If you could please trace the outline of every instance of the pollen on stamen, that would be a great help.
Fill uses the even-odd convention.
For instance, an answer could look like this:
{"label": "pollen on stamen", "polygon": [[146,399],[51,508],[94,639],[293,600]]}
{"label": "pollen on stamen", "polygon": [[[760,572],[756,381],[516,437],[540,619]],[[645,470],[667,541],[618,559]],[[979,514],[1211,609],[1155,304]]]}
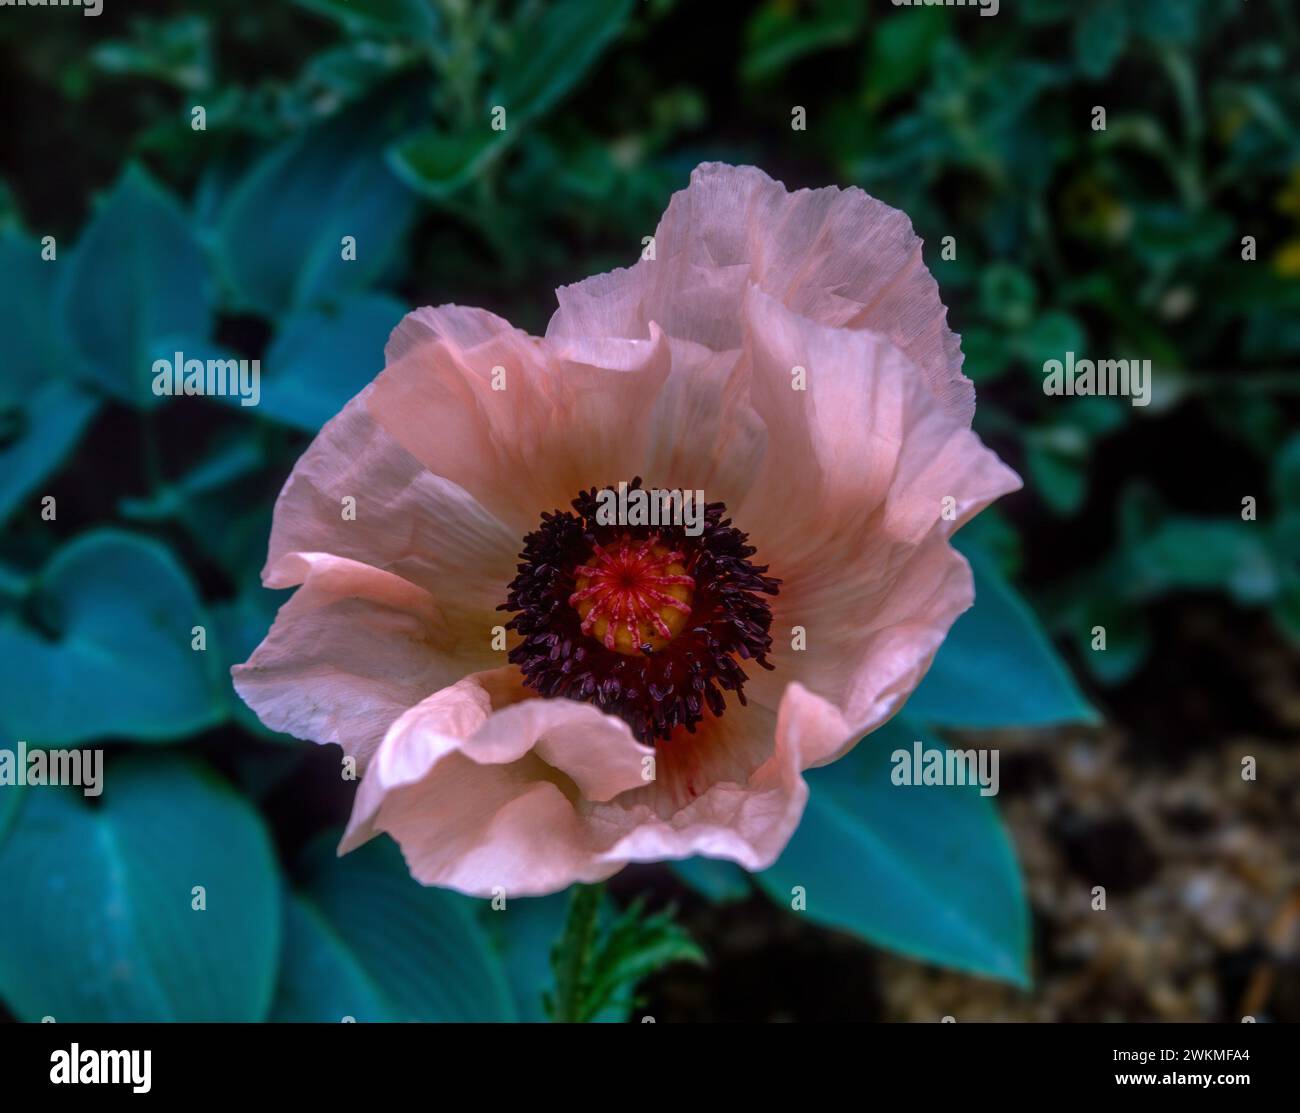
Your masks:
{"label": "pollen on stamen", "polygon": [[658,535],[638,540],[626,534],[609,545],[594,544],[589,561],[574,568],[575,590],[568,600],[580,615],[582,633],[597,638],[608,649],[629,655],[660,650],[683,628],[689,618],[696,580],[686,573],[685,554],[661,544]]}

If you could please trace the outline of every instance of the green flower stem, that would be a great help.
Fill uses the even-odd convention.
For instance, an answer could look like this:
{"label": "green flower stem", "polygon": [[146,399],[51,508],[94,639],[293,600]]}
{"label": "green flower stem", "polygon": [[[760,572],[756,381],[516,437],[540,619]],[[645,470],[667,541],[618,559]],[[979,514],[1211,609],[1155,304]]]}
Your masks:
{"label": "green flower stem", "polygon": [[571,892],[566,925],[553,957],[556,975],[556,993],[552,1008],[552,1020],[565,1023],[583,1022],[588,1019],[585,1007],[590,969],[594,955],[599,915],[604,889],[602,885],[576,885]]}

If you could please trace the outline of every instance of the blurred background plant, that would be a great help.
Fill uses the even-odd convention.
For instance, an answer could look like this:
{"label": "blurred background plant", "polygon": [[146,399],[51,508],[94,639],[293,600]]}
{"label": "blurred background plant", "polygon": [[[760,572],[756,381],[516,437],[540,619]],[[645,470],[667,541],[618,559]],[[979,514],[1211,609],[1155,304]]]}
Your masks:
{"label": "blurred background plant", "polygon": [[[0,999],[14,1017],[291,1019],[620,1018],[636,1005],[662,1018],[991,1016],[1224,1018],[1244,1001],[1295,1019],[1294,959],[1298,695],[1292,652],[1300,638],[1300,376],[1300,15],[1289,1],[1017,0],[990,20],[969,9],[897,8],[883,0],[646,0],[308,0],[274,5],[202,0],[110,6],[92,21],[73,10],[6,9],[0,27],[8,140],[0,158],[0,522],[0,745],[105,745],[110,755],[101,807],[56,789],[0,789]],[[336,753],[266,732],[232,694],[227,671],[258,643],[282,598],[258,586],[274,496],[312,434],[379,370],[386,336],[407,308],[450,301],[486,307],[534,333],[545,330],[555,286],[631,261],[693,166],[706,159],[756,163],[791,187],[857,184],[913,217],[980,394],[976,430],[1026,477],[1026,488],[962,532],[980,593],[903,715],[838,765],[812,774],[808,815],[783,859],[759,878],[710,860],[628,870],[601,892],[490,906],[415,886],[386,841],[338,862],[330,851],[355,786],[339,780]],[[976,792],[885,792],[889,751],[957,730],[1004,752],[1003,815]],[[150,366],[175,351],[261,359],[262,401],[154,397]],[[1041,365],[1066,353],[1153,361],[1153,402],[1044,396]],[[1272,755],[1265,789],[1243,799],[1236,769],[1243,736]],[[1084,926],[1092,883],[1130,894],[1105,930]],[[1153,932],[1173,941],[1168,957],[1143,951]]]}

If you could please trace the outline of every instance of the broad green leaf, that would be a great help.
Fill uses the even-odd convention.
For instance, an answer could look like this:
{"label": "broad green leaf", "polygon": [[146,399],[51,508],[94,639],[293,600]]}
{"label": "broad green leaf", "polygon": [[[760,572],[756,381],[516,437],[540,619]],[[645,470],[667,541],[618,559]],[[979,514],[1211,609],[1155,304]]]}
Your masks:
{"label": "broad green leaf", "polygon": [[[5,476],[0,488],[0,525],[7,521],[21,503],[48,477],[52,475],[77,443],[100,407],[100,400],[73,384],[56,381],[51,381],[35,389],[20,418],[21,430],[12,442],[0,447],[0,475]],[[38,513],[40,507],[34,503],[31,508],[33,516]]]}
{"label": "broad green leaf", "polygon": [[143,170],[132,164],[98,210],[70,258],[60,291],[61,312],[91,384],[134,407],[153,408],[163,400],[152,392],[154,360],[172,357],[170,338],[180,336],[201,340],[208,336],[213,320],[207,262],[185,211]]}
{"label": "broad green leaf", "polygon": [[[187,531],[206,558],[221,567],[234,582],[237,592],[260,583],[257,573],[265,559],[274,493],[283,484],[283,474],[278,465],[269,468],[263,427],[244,423],[217,439],[208,455],[182,476],[159,484],[147,497],[123,497],[117,506],[122,517],[134,522],[177,522]],[[223,397],[239,414],[248,413],[236,397]]]}
{"label": "broad green leaf", "polygon": [[226,438],[211,454],[180,479],[163,484],[148,497],[124,497],[119,504],[119,512],[131,521],[153,522],[171,520],[183,515],[186,507],[195,499],[245,478],[265,464],[265,455],[258,440],[242,429],[239,435]]}
{"label": "broad green leaf", "polygon": [[[221,720],[224,705],[216,690],[214,631],[185,572],[161,544],[112,529],[83,534],[58,552],[39,577],[27,604],[27,618],[36,617],[40,630],[12,612],[0,619],[0,719],[11,735],[35,745],[72,745],[120,734],[150,741],[182,737]],[[192,628],[201,625],[207,629],[208,651],[192,650]]]}
{"label": "broad green leaf", "polygon": [[[0,849],[0,892],[4,892],[4,915],[0,917],[0,996],[21,1021],[38,1021],[47,1014],[59,1022],[182,1021],[261,1021],[270,1003],[279,944],[279,883],[270,841],[257,813],[206,768],[178,756],[162,754],[107,762],[99,807],[89,807],[78,787],[25,788],[23,808]],[[204,910],[193,908],[201,885]]]}
{"label": "broad green leaf", "polygon": [[[292,310],[316,305],[370,285],[388,268],[403,241],[415,211],[415,199],[391,173],[383,157],[382,107],[366,103],[277,147],[251,168],[225,201],[217,230],[217,248],[223,271],[239,306],[273,317]],[[355,259],[344,258],[344,236],[355,239]]]}
{"label": "broad green leaf", "polygon": [[[23,798],[24,786],[16,784],[0,784],[0,845],[3,843],[17,814]],[[16,745],[11,741],[1,741],[0,750],[16,754]]]}
{"label": "broad green leaf", "polygon": [[[4,339],[4,372],[0,377],[0,409],[31,404],[33,395],[56,379],[75,377],[75,357],[67,342],[64,329],[56,326],[53,309],[61,262],[59,258],[47,261],[41,258],[42,245],[11,228],[0,229],[0,334]],[[9,475],[8,467],[0,469],[0,474]]]}
{"label": "broad green leaf", "polygon": [[956,620],[927,675],[907,703],[908,716],[936,726],[975,728],[1048,725],[1065,722],[1096,721],[1096,714],[1084,698],[1027,604],[997,570],[986,555],[971,549],[967,552],[974,573],[975,601],[972,608]]}
{"label": "broad green leaf", "polygon": [[501,61],[499,86],[490,98],[491,104],[506,107],[508,126],[541,115],[571,90],[621,31],[633,6],[633,0],[554,0],[550,3],[530,6],[528,18],[510,29],[511,47]]}
{"label": "broad green leaf", "polygon": [[384,294],[357,294],[341,300],[336,307],[303,311],[286,318],[262,361],[261,399],[259,409],[273,420],[313,433],[334,416],[384,368],[384,344],[405,313],[403,304]]}
{"label": "broad green leaf", "polygon": [[485,118],[479,131],[463,135],[452,135],[429,129],[411,133],[394,143],[388,150],[388,161],[394,173],[411,188],[435,200],[445,199],[474,179],[509,143],[510,130],[493,131]]}
{"label": "broad green leaf", "polygon": [[437,26],[434,7],[428,0],[295,0],[299,5],[335,20],[353,35],[369,34],[398,36],[404,39],[429,39]]}
{"label": "broad green leaf", "polygon": [[799,828],[775,865],[756,877],[762,887],[782,906],[790,908],[794,889],[801,888],[807,907],[798,914],[915,958],[1024,985],[1028,984],[1029,916],[1020,872],[1009,840],[991,799],[972,786],[894,785],[891,754],[899,749],[911,752],[914,739],[936,747],[940,741],[897,717],[831,766],[809,772],[810,799]]}
{"label": "broad green leaf", "polygon": [[[558,893],[546,897],[509,899],[502,908],[494,908],[490,902],[478,902],[478,919],[490,943],[503,965],[519,1019],[526,1022],[542,1022],[548,1019],[543,1003],[545,997],[554,993],[554,979],[551,963],[552,949],[564,932],[568,902],[566,894]],[[613,1019],[625,1020],[625,1014]]]}
{"label": "broad green leaf", "polygon": [[340,859],[334,855],[334,839],[317,841],[305,856],[302,880],[286,898],[286,923],[280,981],[272,1014],[272,1020],[339,1022],[345,1017],[366,1021],[508,1021],[517,1019],[503,967],[485,939],[467,899],[439,889],[423,887],[411,878],[394,843],[378,839]]}

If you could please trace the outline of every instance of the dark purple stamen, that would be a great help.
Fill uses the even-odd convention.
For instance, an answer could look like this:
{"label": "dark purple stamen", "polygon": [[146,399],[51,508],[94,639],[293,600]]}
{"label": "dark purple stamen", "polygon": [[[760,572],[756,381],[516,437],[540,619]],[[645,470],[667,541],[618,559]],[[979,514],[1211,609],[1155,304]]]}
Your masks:
{"label": "dark purple stamen", "polygon": [[[699,536],[689,536],[682,524],[647,526],[607,525],[597,520],[599,488],[591,488],[572,500],[573,511],[543,512],[539,528],[525,537],[517,574],[500,609],[515,613],[506,626],[523,638],[509,653],[509,661],[522,669],[526,685],[543,696],[585,700],[625,720],[642,743],[667,740],[679,726],[693,733],[706,710],[719,717],[725,711],[724,691],[733,691],[744,705],[745,659],[769,669],[771,609],[764,597],[778,594],[780,580],[765,575],[768,566],[749,562],[756,550],[725,515],[724,503],[707,503]],[[676,579],[690,583],[689,616],[671,623],[673,636],[663,639],[664,628],[649,607],[638,607],[624,627],[657,632],[634,653],[608,647],[583,620],[575,603],[592,599],[588,585],[579,590],[578,578],[590,585],[594,567],[609,552],[628,554],[627,561],[639,560],[652,586],[664,577],[665,560],[654,565],[650,554],[669,554],[686,570]],[[647,587],[628,582],[629,598],[647,599]],[[675,619],[682,608],[674,602],[663,613]],[[611,598],[606,612],[613,617],[618,600]],[[640,478],[628,485],[629,491],[641,487]]]}

